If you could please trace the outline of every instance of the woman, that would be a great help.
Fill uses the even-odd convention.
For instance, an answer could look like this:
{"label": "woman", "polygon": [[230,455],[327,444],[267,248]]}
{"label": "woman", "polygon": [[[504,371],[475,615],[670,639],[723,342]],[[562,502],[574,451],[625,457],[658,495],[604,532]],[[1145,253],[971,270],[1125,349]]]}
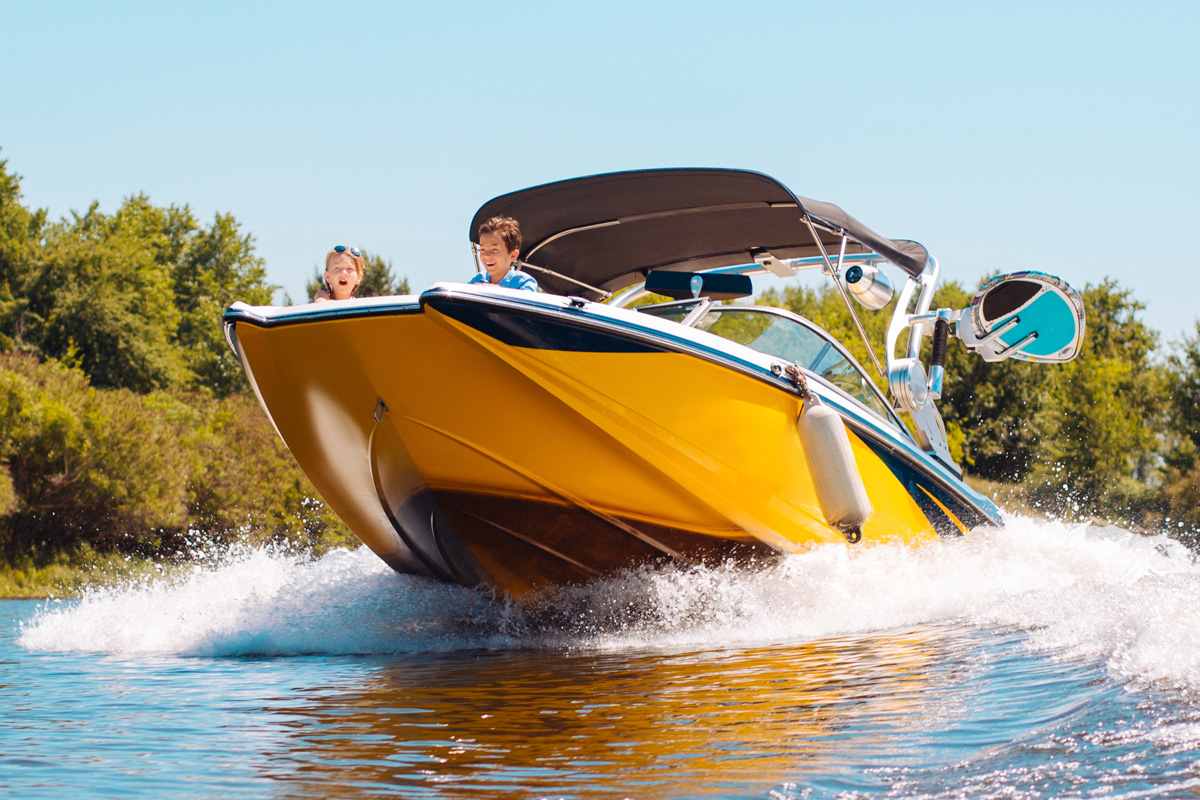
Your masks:
{"label": "woman", "polygon": [[325,287],[317,292],[313,302],[322,302],[330,300],[346,300],[353,296],[361,282],[365,266],[365,261],[359,249],[338,244],[327,255],[324,275]]}

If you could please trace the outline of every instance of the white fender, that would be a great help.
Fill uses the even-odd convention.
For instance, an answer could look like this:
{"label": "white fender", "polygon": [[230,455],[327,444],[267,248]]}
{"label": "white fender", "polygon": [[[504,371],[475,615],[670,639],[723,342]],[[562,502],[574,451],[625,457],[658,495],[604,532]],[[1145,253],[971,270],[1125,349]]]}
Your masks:
{"label": "white fender", "polygon": [[873,511],[854,457],[847,431],[840,415],[828,406],[806,402],[797,422],[797,427],[822,513],[830,526],[844,533],[851,543],[861,540],[861,527]]}

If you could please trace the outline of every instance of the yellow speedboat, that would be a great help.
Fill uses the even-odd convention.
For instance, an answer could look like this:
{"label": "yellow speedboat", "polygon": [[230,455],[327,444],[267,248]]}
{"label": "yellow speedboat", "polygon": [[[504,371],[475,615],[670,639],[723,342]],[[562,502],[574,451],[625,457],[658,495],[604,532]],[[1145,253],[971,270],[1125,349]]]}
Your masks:
{"label": "yellow speedboat", "polygon": [[[539,587],[579,582],[632,565],[663,559],[690,564],[732,558],[763,558],[825,542],[921,542],[999,521],[996,506],[962,482],[936,408],[946,341],[951,330],[985,357],[1059,361],[1073,356],[1083,331],[1082,302],[1065,283],[1042,273],[1022,273],[989,282],[969,309],[929,311],[938,265],[918,243],[881,238],[835,206],[800,198],[766,175],[736,170],[684,169],[615,173],[545,185],[496,198],[480,208],[471,226],[500,213],[519,219],[526,240],[520,265],[538,277],[543,293],[443,282],[420,294],[279,308],[233,305],[224,316],[226,332],[268,416],[323,498],[364,543],[396,570],[522,594]],[[886,269],[906,276],[886,343],[889,395],[885,396],[841,344],[810,321],[782,309],[721,302],[751,293],[750,275],[772,273],[785,278],[810,267],[826,271],[846,296],[878,309],[892,298]],[[929,375],[918,354],[923,337],[934,338]],[[648,292],[674,298],[667,302],[629,307]],[[893,352],[907,333],[907,354]],[[912,415],[914,436],[898,412]]]}

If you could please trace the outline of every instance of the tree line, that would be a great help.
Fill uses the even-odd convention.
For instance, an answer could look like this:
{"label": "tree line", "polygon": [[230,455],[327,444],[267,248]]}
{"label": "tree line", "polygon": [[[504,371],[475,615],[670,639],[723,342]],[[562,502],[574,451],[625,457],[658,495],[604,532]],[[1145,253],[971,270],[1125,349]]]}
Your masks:
{"label": "tree line", "polygon": [[[128,197],[113,214],[103,213],[97,204],[57,221],[22,203],[20,178],[0,159],[0,564],[36,563],[83,551],[110,551],[146,556],[180,553],[209,542],[248,538],[256,541],[285,540],[320,549],[354,542],[352,535],[323,504],[262,413],[221,330],[220,315],[235,300],[268,305],[279,288],[270,284],[252,238],[231,214],[217,214],[205,225],[184,205],[156,206],[143,194]],[[407,280],[396,280],[390,262],[366,252],[369,269],[359,295],[406,293]]]}
{"label": "tree line", "polygon": [[[129,197],[110,215],[94,204],[57,221],[23,204],[19,177],[0,159],[0,559],[9,563],[51,558],[86,550],[160,556],[211,542],[239,539],[292,541],[319,549],[355,541],[323,504],[261,412],[221,331],[220,315],[235,300],[264,305],[276,294],[250,236],[230,213],[201,223],[187,206],[156,206],[142,193]],[[1056,514],[1098,516],[1194,539],[1200,528],[1200,329],[1164,354],[1159,335],[1139,317],[1143,307],[1128,290],[1108,279],[1084,288],[1088,332],[1079,358],[1065,366],[983,361],[952,339],[942,408],[954,453],[970,476],[1023,487],[1030,501]],[[863,364],[871,363],[841,299],[833,288],[790,287],[762,298],[815,320],[846,344]],[[366,253],[369,265],[359,295],[406,293],[409,287],[379,255]],[[971,296],[957,283],[946,283],[935,295],[935,307],[964,308]],[[891,308],[862,316],[873,341],[881,341]],[[323,263],[313,271],[309,291],[318,287]]]}

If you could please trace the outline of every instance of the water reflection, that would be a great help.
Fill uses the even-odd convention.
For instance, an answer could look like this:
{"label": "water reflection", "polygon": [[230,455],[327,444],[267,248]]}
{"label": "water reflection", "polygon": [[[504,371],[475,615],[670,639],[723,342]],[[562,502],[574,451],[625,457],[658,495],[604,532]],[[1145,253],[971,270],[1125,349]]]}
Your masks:
{"label": "water reflection", "polygon": [[312,692],[306,705],[287,704],[293,739],[285,752],[273,754],[274,778],[288,782],[290,793],[354,798],[388,789],[410,796],[571,796],[694,797],[765,792],[785,777],[837,773],[839,766],[899,765],[927,750],[927,731],[962,715],[962,689],[972,646],[969,634],[939,629],[748,649],[679,653],[484,653],[395,661],[382,665],[362,685]]}

